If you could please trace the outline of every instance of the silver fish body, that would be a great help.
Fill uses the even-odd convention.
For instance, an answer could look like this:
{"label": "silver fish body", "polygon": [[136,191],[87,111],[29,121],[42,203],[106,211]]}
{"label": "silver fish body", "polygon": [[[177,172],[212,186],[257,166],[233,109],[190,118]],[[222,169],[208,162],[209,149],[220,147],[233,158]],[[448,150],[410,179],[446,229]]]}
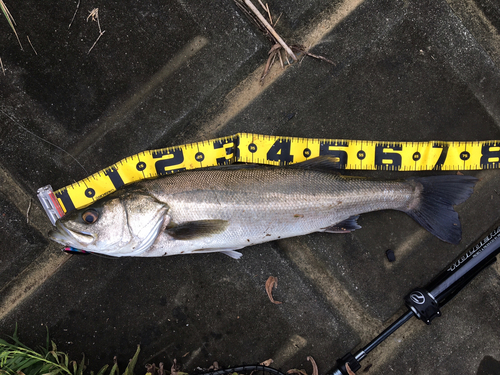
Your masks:
{"label": "silver fish body", "polygon": [[[360,228],[356,222],[357,215],[366,212],[389,209],[404,211],[438,237],[448,242],[458,243],[461,233],[458,217],[452,206],[465,200],[471,193],[476,179],[468,176],[440,176],[400,181],[380,181],[347,177],[315,169],[254,167],[233,168],[198,170],[178,173],[158,179],[141,182],[113,196],[58,221],[57,230],[50,233],[51,238],[65,245],[92,252],[118,256],[161,256],[219,251],[236,258],[241,255],[235,250],[251,245],[314,232],[348,232]],[[93,223],[94,216],[88,217],[88,212],[93,212],[97,218]]]}

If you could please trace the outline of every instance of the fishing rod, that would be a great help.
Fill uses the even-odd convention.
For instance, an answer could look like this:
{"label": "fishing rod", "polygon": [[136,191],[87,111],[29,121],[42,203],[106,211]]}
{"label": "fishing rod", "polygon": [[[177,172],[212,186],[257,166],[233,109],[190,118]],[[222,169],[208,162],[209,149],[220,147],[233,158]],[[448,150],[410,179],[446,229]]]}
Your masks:
{"label": "fishing rod", "polygon": [[[475,245],[465,251],[427,285],[423,288],[416,288],[403,298],[409,310],[400,317],[368,344],[353,355],[351,351],[338,360],[336,368],[332,369],[329,375],[349,375],[361,369],[360,361],[405,323],[414,316],[429,325],[434,318],[441,316],[440,309],[454,297],[483,270],[495,262],[500,249],[500,225],[483,238]],[[345,366],[348,365],[349,371]]]}
{"label": "fishing rod", "polygon": [[[328,373],[328,375],[351,375],[361,368],[360,361],[405,323],[414,316],[423,321],[428,325],[437,317],[441,316],[440,309],[454,297],[483,270],[495,262],[497,256],[500,252],[500,226],[498,226],[472,247],[465,251],[443,270],[424,288],[416,288],[403,298],[409,310],[399,318],[368,344],[354,355],[350,352],[337,360],[337,366]],[[286,375],[279,370],[261,364],[259,365],[247,365],[216,370],[195,372],[198,375],[222,375],[243,374]]]}

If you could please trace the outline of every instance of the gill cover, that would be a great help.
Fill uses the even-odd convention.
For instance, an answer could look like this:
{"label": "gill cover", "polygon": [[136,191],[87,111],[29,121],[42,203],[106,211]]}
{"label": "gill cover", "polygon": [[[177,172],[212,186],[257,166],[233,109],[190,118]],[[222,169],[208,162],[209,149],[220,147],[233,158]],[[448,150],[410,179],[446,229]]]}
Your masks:
{"label": "gill cover", "polygon": [[127,193],[100,201],[89,207],[59,219],[56,223],[56,229],[48,234],[52,239],[64,245],[91,252],[119,256],[132,256],[137,255],[148,249],[155,241],[163,227],[168,223],[166,214],[168,207],[147,194],[135,192],[133,194]]}

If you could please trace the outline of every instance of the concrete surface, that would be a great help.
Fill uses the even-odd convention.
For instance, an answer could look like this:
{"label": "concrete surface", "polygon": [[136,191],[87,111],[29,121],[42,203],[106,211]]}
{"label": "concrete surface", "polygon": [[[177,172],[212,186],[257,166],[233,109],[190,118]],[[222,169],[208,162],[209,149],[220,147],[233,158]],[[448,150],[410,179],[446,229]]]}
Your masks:
{"label": "concrete surface", "polygon": [[[181,0],[129,2],[106,0],[96,3],[82,2],[70,27],[78,2],[28,1],[7,4],[14,15],[24,52],[5,21],[0,23],[1,57],[6,74],[0,73],[0,334],[11,334],[17,322],[22,340],[33,346],[43,343],[46,325],[58,347],[77,359],[84,351],[90,368],[96,370],[116,356],[124,366],[140,343],[142,348],[136,373],[147,363],[182,361],[186,372],[218,361],[224,366],[274,359],[276,368],[311,368],[305,357],[313,355],[324,375],[341,355],[364,345],[405,310],[402,298],[412,288],[424,285],[438,272],[500,220],[500,171],[470,172],[481,179],[472,198],[458,208],[463,227],[463,240],[458,246],[446,245],[424,231],[403,213],[385,212],[366,214],[360,220],[363,229],[347,235],[317,234],[246,248],[238,261],[219,254],[150,259],[113,259],[65,254],[45,236],[51,225],[37,201],[36,189],[50,183],[56,190],[141,150],[173,145],[241,132],[311,137],[394,140],[469,140],[500,139],[500,8],[494,0],[402,1],[348,0],[268,1],[274,15],[283,14],[276,30],[290,43],[301,44],[334,61],[335,65],[308,58],[284,70],[275,65],[262,86],[259,81],[271,45],[231,1],[187,2]],[[442,310],[444,314],[429,327],[418,321],[410,321],[362,362],[361,374],[500,374],[500,267],[496,265],[486,270]],[[263,286],[271,274],[280,280],[274,295],[283,305],[271,305]],[[88,54],[99,33],[98,25],[86,17],[97,7],[103,35]],[[356,175],[399,178],[409,173],[351,172]],[[390,248],[395,252],[397,261],[389,264],[384,252]]]}

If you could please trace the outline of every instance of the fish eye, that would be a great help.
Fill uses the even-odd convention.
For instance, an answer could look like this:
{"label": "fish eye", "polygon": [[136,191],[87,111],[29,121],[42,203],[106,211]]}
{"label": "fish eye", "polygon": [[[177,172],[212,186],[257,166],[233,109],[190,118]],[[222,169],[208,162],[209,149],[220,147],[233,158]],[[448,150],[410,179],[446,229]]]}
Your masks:
{"label": "fish eye", "polygon": [[98,220],[99,216],[98,212],[97,211],[93,209],[86,210],[88,211],[83,212],[82,217],[83,221],[88,224],[92,224],[96,222]]}

